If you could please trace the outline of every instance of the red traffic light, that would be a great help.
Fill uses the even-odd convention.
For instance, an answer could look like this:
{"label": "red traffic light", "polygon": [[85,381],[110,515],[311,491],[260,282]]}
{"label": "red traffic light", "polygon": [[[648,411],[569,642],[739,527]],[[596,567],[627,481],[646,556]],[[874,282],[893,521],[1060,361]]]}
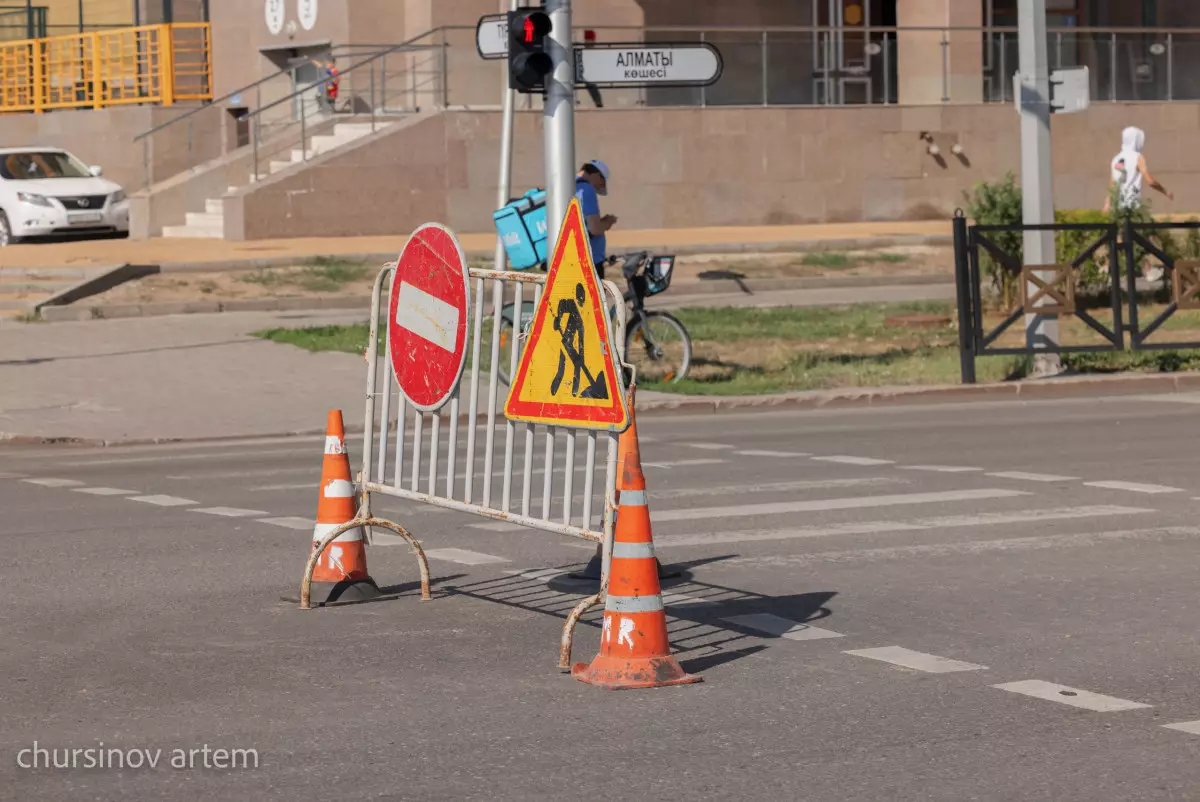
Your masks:
{"label": "red traffic light", "polygon": [[512,16],[510,24],[510,31],[523,45],[538,45],[545,36],[551,32],[552,24],[549,15],[542,11],[518,11]]}

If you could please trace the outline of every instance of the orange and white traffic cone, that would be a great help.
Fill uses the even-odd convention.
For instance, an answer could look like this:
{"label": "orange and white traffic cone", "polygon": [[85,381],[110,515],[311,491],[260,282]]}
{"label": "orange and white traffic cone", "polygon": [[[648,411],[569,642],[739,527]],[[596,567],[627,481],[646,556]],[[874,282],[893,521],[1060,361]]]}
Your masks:
{"label": "orange and white traffic cone", "polygon": [[620,496],[599,654],[590,664],[577,663],[571,673],[579,680],[611,689],[646,688],[700,682],[703,678],[687,674],[670,652],[665,613],[654,550],[649,511],[634,419],[625,434],[630,436],[628,450],[624,451],[619,479],[625,488]]}
{"label": "orange and white traffic cone", "polygon": [[[338,602],[365,601],[377,598],[383,594],[368,572],[363,528],[357,527],[342,534],[329,544],[315,565],[312,577],[310,604],[317,605]],[[328,417],[319,500],[312,549],[335,529],[354,519],[356,512],[354,486],[351,480],[349,460],[346,452],[343,420],[341,410],[330,410]]]}

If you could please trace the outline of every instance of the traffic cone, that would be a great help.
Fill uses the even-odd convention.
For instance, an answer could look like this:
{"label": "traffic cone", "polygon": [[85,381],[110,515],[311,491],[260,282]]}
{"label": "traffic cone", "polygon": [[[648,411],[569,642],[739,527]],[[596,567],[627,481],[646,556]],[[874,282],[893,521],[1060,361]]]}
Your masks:
{"label": "traffic cone", "polygon": [[[619,438],[616,484],[616,499],[618,506],[618,518],[622,491],[630,489],[627,485],[627,474],[625,468],[628,460],[632,459],[636,460],[639,474],[641,470],[640,449],[634,416],[634,398],[635,388],[630,387],[627,394],[632,423]],[[570,579],[598,582],[602,579],[602,544],[598,544],[594,554],[582,571],[568,573]],[[681,577],[682,572],[673,568],[666,568],[655,558],[658,580]]]}
{"label": "traffic cone", "polygon": [[617,478],[625,485],[620,497],[599,655],[589,664],[577,663],[571,673],[579,680],[611,689],[647,688],[699,682],[703,678],[687,674],[670,652],[665,614],[654,551],[645,480],[641,466],[635,421],[631,421],[628,448],[623,452],[621,470]]}
{"label": "traffic cone", "polygon": [[[357,527],[342,534],[327,546],[314,568],[311,587],[310,604],[321,605],[336,602],[368,601],[379,597],[383,594],[368,572],[363,528]],[[356,512],[354,486],[351,480],[349,460],[346,452],[343,421],[341,410],[331,410],[328,416],[319,499],[312,549],[333,530],[354,519]]]}

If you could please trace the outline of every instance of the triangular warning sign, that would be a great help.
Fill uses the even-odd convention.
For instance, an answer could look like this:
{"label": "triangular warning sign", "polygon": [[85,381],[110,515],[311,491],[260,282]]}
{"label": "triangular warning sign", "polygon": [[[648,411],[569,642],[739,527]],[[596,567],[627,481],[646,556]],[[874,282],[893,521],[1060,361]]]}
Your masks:
{"label": "triangular warning sign", "polygon": [[630,425],[621,373],[617,371],[599,282],[591,257],[579,200],[571,199],[558,238],[545,285],[505,407],[505,414],[510,420],[621,432]]}

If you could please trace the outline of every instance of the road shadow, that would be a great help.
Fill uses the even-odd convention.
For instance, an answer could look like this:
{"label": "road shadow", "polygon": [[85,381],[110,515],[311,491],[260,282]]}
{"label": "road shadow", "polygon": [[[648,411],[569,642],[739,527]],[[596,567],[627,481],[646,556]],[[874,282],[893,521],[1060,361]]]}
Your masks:
{"label": "road shadow", "polygon": [[162,352],[202,349],[229,345],[244,344],[250,342],[263,342],[257,338],[242,338],[216,342],[174,346],[168,346],[103,353],[96,353],[74,354],[50,357],[35,357],[13,360],[0,360],[0,366],[30,366],[61,361],[84,360],[95,360],[107,357],[124,356]]}
{"label": "road shadow", "polygon": [[746,275],[737,271],[727,270],[708,270],[698,274],[699,280],[727,280],[734,281],[742,293],[748,295],[753,295],[754,293],[745,281]]}

